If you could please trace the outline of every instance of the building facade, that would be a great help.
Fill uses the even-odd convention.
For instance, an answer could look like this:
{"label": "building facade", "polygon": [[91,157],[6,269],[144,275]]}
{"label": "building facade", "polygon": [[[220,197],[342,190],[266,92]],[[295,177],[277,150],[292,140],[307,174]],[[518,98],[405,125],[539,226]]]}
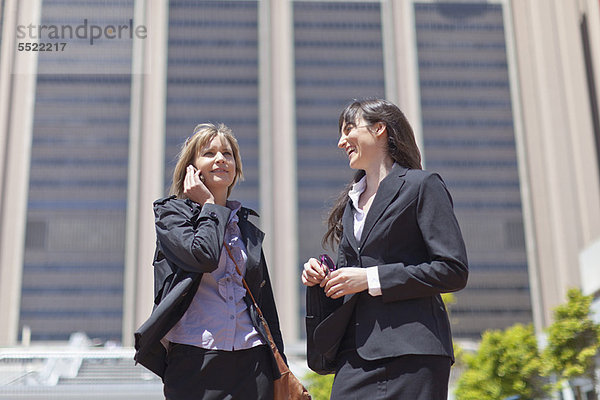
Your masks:
{"label": "building facade", "polygon": [[[298,277],[305,259],[322,253],[321,241],[327,209],[353,175],[342,152],[336,148],[338,114],[353,98],[384,97],[400,105],[413,125],[426,168],[440,173],[448,185],[468,249],[471,270],[468,288],[458,293],[451,309],[455,337],[477,340],[482,331],[533,321],[538,331],[550,322],[552,308],[563,301],[567,288],[582,285],[578,269],[578,253],[600,237],[599,110],[597,97],[600,82],[600,6],[596,0],[454,1],[405,0],[339,1],[224,0],[220,1],[154,0],[1,0],[0,5],[0,316],[0,345],[18,343],[25,328],[33,340],[66,340],[73,331],[85,331],[89,336],[131,345],[133,332],[152,309],[153,200],[167,194],[177,151],[198,122],[223,122],[232,128],[241,146],[245,178],[231,195],[261,213],[260,226],[266,233],[265,249],[285,338],[292,343],[303,336],[303,291]],[[27,51],[25,43],[44,43],[55,51]]]}

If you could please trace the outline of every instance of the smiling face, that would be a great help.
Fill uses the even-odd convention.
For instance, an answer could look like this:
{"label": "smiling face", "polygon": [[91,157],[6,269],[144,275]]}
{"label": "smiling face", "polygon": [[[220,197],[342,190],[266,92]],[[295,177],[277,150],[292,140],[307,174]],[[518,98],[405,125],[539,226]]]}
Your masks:
{"label": "smiling face", "polygon": [[338,147],[346,152],[349,160],[350,168],[367,170],[370,166],[379,160],[382,156],[382,148],[376,126],[370,126],[362,117],[358,117],[354,123],[348,122],[342,125],[340,138],[338,142]]}
{"label": "smiling face", "polygon": [[194,166],[200,171],[203,182],[212,193],[216,191],[227,190],[234,182],[236,174],[236,164],[232,147],[226,139],[220,135],[216,135],[206,145],[200,148],[194,161]]}

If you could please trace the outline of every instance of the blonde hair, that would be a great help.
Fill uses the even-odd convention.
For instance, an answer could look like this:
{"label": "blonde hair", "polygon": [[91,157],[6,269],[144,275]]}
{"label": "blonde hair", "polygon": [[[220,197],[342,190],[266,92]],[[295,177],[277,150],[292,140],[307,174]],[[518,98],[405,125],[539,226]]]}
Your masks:
{"label": "blonde hair", "polygon": [[184,198],[183,189],[183,185],[186,174],[187,165],[193,164],[200,150],[213,140],[217,136],[227,141],[231,147],[236,167],[235,175],[232,183],[228,188],[227,196],[229,196],[234,186],[238,180],[243,180],[242,163],[240,155],[239,145],[230,128],[222,123],[217,125],[210,123],[204,123],[196,126],[193,131],[192,135],[185,141],[177,157],[177,162],[173,174],[172,184],[170,190],[170,195],[174,195],[178,198]]}

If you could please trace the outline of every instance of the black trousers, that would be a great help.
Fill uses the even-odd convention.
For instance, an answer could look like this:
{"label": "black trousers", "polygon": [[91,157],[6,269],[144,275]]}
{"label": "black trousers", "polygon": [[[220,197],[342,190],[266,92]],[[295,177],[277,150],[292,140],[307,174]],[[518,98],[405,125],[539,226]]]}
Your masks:
{"label": "black trousers", "polygon": [[368,361],[361,358],[355,350],[348,350],[337,355],[338,363],[330,400],[337,400],[430,400],[447,400],[448,390],[448,384],[451,362],[450,357],[422,355],[410,355],[380,360]]}
{"label": "black trousers", "polygon": [[250,349],[234,351],[208,350],[193,346],[171,343],[167,357],[167,366],[164,378],[164,393],[167,400],[273,400],[273,377],[268,346],[258,346]]}

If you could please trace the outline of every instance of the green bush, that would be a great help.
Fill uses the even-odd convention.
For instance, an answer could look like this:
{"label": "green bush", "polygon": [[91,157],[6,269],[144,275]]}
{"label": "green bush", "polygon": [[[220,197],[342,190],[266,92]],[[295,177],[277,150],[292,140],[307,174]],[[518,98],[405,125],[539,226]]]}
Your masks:
{"label": "green bush", "polygon": [[333,374],[327,375],[320,375],[316,373],[311,371],[306,374],[303,379],[303,382],[305,382],[308,390],[314,400],[328,400],[330,397],[334,376]]}
{"label": "green bush", "polygon": [[[532,326],[516,324],[504,330],[491,330],[484,333],[478,350],[475,354],[457,353],[457,360],[464,362],[466,369],[459,378],[455,393],[457,400],[495,400],[513,396],[529,399],[545,398],[550,392],[558,390],[564,381],[568,382],[576,399],[581,399],[583,395],[577,379],[586,378],[595,388],[596,384],[596,359],[600,346],[600,327],[592,318],[591,304],[594,296],[584,296],[579,289],[570,289],[567,294],[567,302],[556,307],[554,311],[554,321],[547,329],[547,346],[543,351],[539,350],[535,333]],[[550,383],[550,374],[553,374],[552,382],[559,378],[555,385]],[[593,389],[589,395],[596,399],[596,394]]]}
{"label": "green bush", "polygon": [[520,396],[526,399],[541,398],[545,396],[550,389],[544,376],[546,369],[538,349],[536,337],[532,326],[516,324],[504,330],[491,330],[484,333],[477,354],[464,354],[463,358],[468,368],[459,379],[455,393],[457,400],[492,400],[503,399],[509,396]]}

